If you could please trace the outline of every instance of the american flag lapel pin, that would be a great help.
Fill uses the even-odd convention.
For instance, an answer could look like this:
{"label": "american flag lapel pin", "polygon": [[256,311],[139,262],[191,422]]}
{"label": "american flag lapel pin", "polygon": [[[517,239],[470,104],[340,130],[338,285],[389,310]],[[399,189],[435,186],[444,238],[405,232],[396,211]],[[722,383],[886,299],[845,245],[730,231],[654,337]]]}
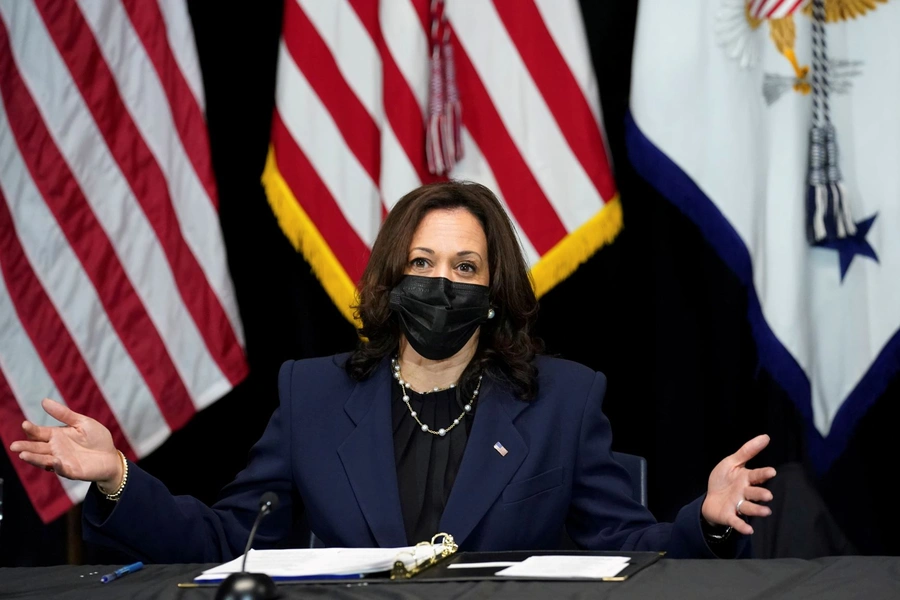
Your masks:
{"label": "american flag lapel pin", "polygon": [[493,448],[502,456],[506,456],[508,452],[508,451],[499,441],[494,444]]}

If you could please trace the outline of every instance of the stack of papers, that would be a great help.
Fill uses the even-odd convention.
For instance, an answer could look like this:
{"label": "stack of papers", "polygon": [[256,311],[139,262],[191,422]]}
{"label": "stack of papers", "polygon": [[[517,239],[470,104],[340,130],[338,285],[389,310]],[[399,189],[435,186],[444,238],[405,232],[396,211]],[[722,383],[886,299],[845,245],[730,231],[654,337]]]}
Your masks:
{"label": "stack of papers", "polygon": [[520,578],[567,579],[602,579],[616,576],[628,566],[630,558],[622,556],[582,556],[560,555],[540,555],[530,557],[516,564],[495,573],[496,576]]}
{"label": "stack of papers", "polygon": [[[402,560],[408,568],[431,557],[428,547],[413,547],[386,548],[326,548],[302,549],[250,550],[247,557],[246,572],[264,573],[276,580],[326,579],[331,578],[360,578],[367,574],[390,571],[396,560]],[[193,580],[200,582],[216,582],[222,580],[232,573],[240,572],[244,555],[233,560],[207,570]],[[440,546],[436,544],[435,550],[440,553]]]}

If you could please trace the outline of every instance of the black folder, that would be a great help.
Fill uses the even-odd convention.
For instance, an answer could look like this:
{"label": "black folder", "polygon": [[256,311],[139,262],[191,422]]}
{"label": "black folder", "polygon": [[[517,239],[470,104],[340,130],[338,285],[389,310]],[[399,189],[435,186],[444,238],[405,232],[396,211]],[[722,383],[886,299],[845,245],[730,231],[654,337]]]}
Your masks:
{"label": "black folder", "polygon": [[409,580],[413,582],[512,580],[549,581],[574,581],[567,578],[548,578],[495,576],[497,572],[506,567],[499,567],[451,569],[450,565],[457,563],[507,562],[520,562],[532,556],[555,555],[594,556],[627,556],[630,560],[628,566],[616,576],[600,579],[577,579],[577,581],[624,581],[659,560],[665,554],[660,552],[590,551],[557,551],[516,551],[494,552],[458,552],[422,570]]}

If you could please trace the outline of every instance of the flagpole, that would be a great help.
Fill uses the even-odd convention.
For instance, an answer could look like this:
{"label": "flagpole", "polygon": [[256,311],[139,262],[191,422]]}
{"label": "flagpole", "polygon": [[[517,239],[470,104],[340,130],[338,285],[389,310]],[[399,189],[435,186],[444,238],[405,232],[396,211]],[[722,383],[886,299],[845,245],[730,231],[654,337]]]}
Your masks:
{"label": "flagpole", "polygon": [[66,545],[67,563],[71,565],[81,565],[83,562],[83,547],[81,533],[81,505],[79,504],[72,507],[66,514]]}

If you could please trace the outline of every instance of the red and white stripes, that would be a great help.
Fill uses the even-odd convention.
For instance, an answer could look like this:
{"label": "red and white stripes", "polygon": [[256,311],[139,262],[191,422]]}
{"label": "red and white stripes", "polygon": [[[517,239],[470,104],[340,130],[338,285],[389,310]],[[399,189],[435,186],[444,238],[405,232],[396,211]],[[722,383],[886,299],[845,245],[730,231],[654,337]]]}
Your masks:
{"label": "red and white stripes", "polygon": [[[447,163],[455,163],[448,176],[485,183],[501,197],[515,222],[541,294],[571,273],[586,258],[615,235],[622,222],[602,131],[596,83],[577,0],[332,0],[286,0],[271,153],[263,179],[273,207],[286,234],[304,254],[340,310],[351,320],[354,292],[385,211],[416,186],[438,179]],[[444,40],[443,31],[451,31],[453,84],[457,87],[462,121],[456,136],[452,118],[442,127],[442,119],[457,108],[446,108],[447,71],[432,76],[433,49]],[[434,23],[435,13],[447,22]]]}
{"label": "red and white stripes", "polygon": [[[176,0],[117,0],[104,2],[60,0],[0,0],[0,303],[0,434],[6,447],[19,437],[22,419],[47,423],[38,403],[49,396],[101,421],[111,430],[119,448],[133,459],[145,456],[188,419],[232,388],[246,373],[242,332],[218,222],[216,189],[211,168],[199,67],[186,5]],[[83,496],[86,488],[14,462],[42,519],[50,521]]]}
{"label": "red and white stripes", "polygon": [[747,11],[750,16],[756,19],[777,19],[786,17],[792,14],[799,9],[806,0],[751,0],[747,7]]}

